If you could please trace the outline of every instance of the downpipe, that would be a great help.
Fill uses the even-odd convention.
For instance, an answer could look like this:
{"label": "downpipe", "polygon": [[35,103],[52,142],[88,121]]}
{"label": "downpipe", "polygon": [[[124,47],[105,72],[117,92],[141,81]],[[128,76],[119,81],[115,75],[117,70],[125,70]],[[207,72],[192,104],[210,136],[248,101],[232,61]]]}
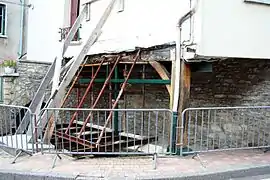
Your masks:
{"label": "downpipe", "polygon": [[24,56],[23,51],[23,40],[24,42],[23,38],[24,40],[23,34],[24,36],[24,29],[23,31],[24,25],[24,20],[25,6],[24,7],[25,3],[25,0],[20,0],[21,5],[21,9],[20,24],[20,35],[19,46],[19,50],[18,55],[19,53],[19,59],[20,59]]}
{"label": "downpipe", "polygon": [[181,72],[180,74],[181,69],[181,65],[182,49],[182,45],[181,41],[182,37],[181,38],[182,31],[182,27],[183,23],[187,20],[192,16],[194,15],[196,10],[197,4],[196,2],[196,4],[192,9],[179,19],[177,26],[178,31],[177,35],[176,46],[176,74],[175,81],[174,92],[173,111],[176,112],[177,112],[178,108],[179,94],[180,81],[181,77],[180,78]]}
{"label": "downpipe", "polygon": [[[176,147],[177,134],[176,130],[178,119],[179,121],[178,113],[178,109],[180,94],[180,88],[181,70],[181,66],[182,50],[183,46],[182,41],[182,27],[183,23],[194,15],[196,11],[198,3],[198,0],[197,0],[193,8],[191,9],[185,14],[180,18],[177,24],[177,33],[176,48],[176,52],[175,77],[174,88],[173,105],[172,109],[173,111],[174,117],[173,115],[172,132],[172,143],[174,151]],[[181,135],[180,145],[181,143],[180,150],[180,155],[182,155],[182,150],[183,138]],[[183,134],[183,127],[181,127],[181,134]]]}

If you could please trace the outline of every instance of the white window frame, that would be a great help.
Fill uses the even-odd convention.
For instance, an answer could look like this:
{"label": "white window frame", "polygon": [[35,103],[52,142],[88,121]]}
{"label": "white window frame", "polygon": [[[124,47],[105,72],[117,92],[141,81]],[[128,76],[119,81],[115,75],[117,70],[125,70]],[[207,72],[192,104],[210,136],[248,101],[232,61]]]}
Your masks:
{"label": "white window frame", "polygon": [[246,2],[254,3],[263,4],[270,5],[270,0],[243,0]]}
{"label": "white window frame", "polygon": [[4,34],[1,34],[0,32],[0,37],[7,37],[7,18],[8,20],[7,15],[7,4],[3,3],[0,3],[0,5],[5,7],[5,18],[4,16],[5,20],[4,27],[5,25],[4,29],[5,27],[4,31]]}

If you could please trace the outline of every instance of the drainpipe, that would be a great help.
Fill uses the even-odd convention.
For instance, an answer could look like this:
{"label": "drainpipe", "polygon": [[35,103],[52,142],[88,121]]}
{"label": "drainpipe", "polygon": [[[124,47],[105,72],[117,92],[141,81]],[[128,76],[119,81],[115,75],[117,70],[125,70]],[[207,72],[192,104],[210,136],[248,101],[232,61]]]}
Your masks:
{"label": "drainpipe", "polygon": [[176,73],[174,91],[173,111],[176,112],[177,112],[178,108],[179,94],[180,80],[181,76],[180,78],[181,72],[180,74],[181,69],[181,65],[182,49],[181,37],[182,31],[182,26],[184,22],[190,18],[195,14],[198,1],[197,1],[194,7],[183,16],[179,19],[177,26],[178,32],[178,34],[176,42]]}
{"label": "drainpipe", "polygon": [[[195,6],[191,9],[185,14],[179,20],[177,24],[177,30],[176,51],[175,79],[174,86],[174,87],[173,108],[172,106],[173,113],[173,117],[171,142],[172,147],[171,152],[175,152],[176,148],[176,131],[178,115],[178,109],[180,93],[180,86],[181,72],[181,68],[182,48],[182,36],[181,38],[182,32],[182,26],[184,22],[193,16],[196,10],[197,4],[198,4],[198,0],[197,0]],[[182,150],[180,150],[180,155],[182,154]]]}
{"label": "drainpipe", "polygon": [[19,53],[19,58],[22,58],[23,54],[23,45],[24,39],[23,41],[24,37],[23,38],[24,34],[24,29],[23,31],[24,25],[24,16],[25,4],[25,0],[20,0],[21,4],[21,9],[20,24],[20,34],[19,47],[19,51],[18,55]]}

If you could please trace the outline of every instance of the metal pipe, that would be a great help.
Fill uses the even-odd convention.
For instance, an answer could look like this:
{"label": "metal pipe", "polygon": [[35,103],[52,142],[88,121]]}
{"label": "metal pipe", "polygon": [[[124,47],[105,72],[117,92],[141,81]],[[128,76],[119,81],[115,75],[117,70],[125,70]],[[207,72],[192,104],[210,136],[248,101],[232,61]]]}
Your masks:
{"label": "metal pipe", "polygon": [[182,49],[181,37],[182,31],[182,27],[183,23],[195,14],[198,2],[198,0],[197,0],[194,7],[181,17],[178,22],[177,26],[178,32],[178,36],[176,42],[176,73],[174,89],[173,107],[173,111],[176,112],[177,112],[178,108],[179,94],[180,94],[179,90],[180,85],[180,81],[181,77],[180,78],[181,72],[180,74],[181,69],[181,65]]}
{"label": "metal pipe", "polygon": [[134,59],[134,61],[128,73],[125,81],[122,85],[118,95],[117,98],[116,98],[111,111],[110,112],[110,113],[106,121],[105,120],[105,124],[100,134],[96,143],[98,145],[99,145],[103,135],[104,135],[106,128],[112,115],[113,111],[116,107],[123,93],[126,86],[128,80],[136,63],[137,59],[138,60],[140,53],[140,49]]}
{"label": "metal pipe", "polygon": [[[105,81],[103,86],[99,93],[99,94],[92,107],[90,108],[94,109],[102,95],[105,89],[108,84],[114,70],[119,61],[120,61],[121,57],[122,56],[118,56],[117,61],[116,59],[115,63],[112,68],[111,71],[106,79],[106,81]],[[78,137],[80,137],[80,136],[85,129],[86,126],[89,120],[92,115],[92,112],[90,112],[86,118],[80,131]]]}
{"label": "metal pipe", "polygon": [[19,48],[19,57],[23,56],[23,39],[24,29],[23,31],[24,25],[24,12],[25,8],[24,3],[25,5],[25,0],[20,0],[21,4],[22,4],[21,8],[21,12],[20,27],[20,33]]}
{"label": "metal pipe", "polygon": [[[78,104],[77,108],[81,108],[82,104],[83,106],[84,101],[87,96],[88,92],[91,90],[92,86],[93,83],[95,78],[98,74],[101,68],[103,61],[104,63],[105,58],[104,58],[101,63],[97,70],[96,71],[93,78],[90,82],[83,96]],[[69,125],[66,130],[65,133],[66,134],[67,134],[70,128],[71,127],[73,122],[78,114],[78,111],[76,111],[73,115],[70,121]]]}

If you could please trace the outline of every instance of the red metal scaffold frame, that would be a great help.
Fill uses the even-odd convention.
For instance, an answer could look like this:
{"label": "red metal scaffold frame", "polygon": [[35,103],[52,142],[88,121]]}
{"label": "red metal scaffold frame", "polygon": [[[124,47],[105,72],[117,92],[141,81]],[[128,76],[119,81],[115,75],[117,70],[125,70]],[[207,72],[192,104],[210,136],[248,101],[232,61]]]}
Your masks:
{"label": "red metal scaffold frame", "polygon": [[[90,119],[92,115],[92,112],[90,112],[84,121],[84,122],[77,136],[78,137],[72,136],[71,135],[67,133],[70,132],[70,128],[71,128],[78,113],[78,111],[76,111],[73,115],[65,132],[64,133],[60,132],[56,132],[56,135],[72,142],[78,143],[82,145],[85,145],[91,148],[95,148],[93,146],[93,142],[86,141],[80,138],[82,134],[85,130],[86,126]],[[107,126],[112,117],[113,111],[116,107],[123,93],[129,79],[132,71],[140,55],[140,51],[139,49],[134,59],[132,65],[123,83],[116,99],[109,114],[109,115],[106,120],[103,128],[100,134],[96,143],[96,147],[99,145],[102,138],[105,132]],[[121,56],[118,56],[113,66],[110,70],[110,72],[104,83],[102,88],[99,93],[98,96],[95,101],[91,107],[91,109],[94,109],[105,90],[106,87],[109,83],[112,76],[113,72],[121,58]],[[80,108],[85,100],[87,96],[88,92],[89,92],[98,73],[105,59],[103,59],[99,66],[94,75],[92,75],[92,78],[79,104],[76,108]],[[71,91],[70,89],[63,103],[65,102],[68,95]],[[73,85],[71,88],[75,85],[73,83]],[[78,77],[76,77],[77,81]],[[81,72],[80,70],[79,73]]]}
{"label": "red metal scaffold frame", "polygon": [[[88,86],[84,94],[77,107],[77,108],[81,108],[82,104],[83,106],[84,101],[88,94],[88,93],[90,90],[94,82],[95,78],[96,78],[99,71],[100,71],[101,67],[104,62],[105,59],[103,59],[95,73],[93,77],[88,85]],[[75,119],[78,114],[78,110],[77,112],[76,110],[72,117],[68,126],[65,132],[65,134],[67,134]]]}
{"label": "red metal scaffold frame", "polygon": [[[105,122],[104,126],[96,143],[97,145],[98,146],[105,132],[106,128],[108,124],[111,119],[112,115],[114,111],[112,110],[115,109],[117,105],[117,104],[121,97],[123,93],[129,78],[133,69],[135,65],[137,60],[138,60],[140,54],[140,50],[139,50],[135,57],[132,65],[127,75],[123,84],[122,85],[118,95],[113,105],[109,115]],[[80,132],[81,133],[84,129],[82,128]]]}
{"label": "red metal scaffold frame", "polygon": [[[111,71],[108,76],[97,98],[93,104],[91,108],[92,109],[94,109],[96,106],[99,100],[105,89],[111,78],[113,71],[121,58],[122,57],[118,56],[115,63],[114,64],[113,69],[112,67]],[[95,79],[98,72],[99,71],[102,64],[102,62],[99,66],[99,67],[94,76],[91,80],[88,86],[88,91],[85,92],[84,97],[85,98],[82,98],[80,103],[78,107],[76,108],[80,108],[86,97]],[[69,130],[73,124],[73,123],[78,112],[76,111],[73,115],[67,128],[65,132],[66,135],[68,135]],[[91,114],[91,111],[84,122],[83,126],[86,126],[90,118],[92,113]]]}

